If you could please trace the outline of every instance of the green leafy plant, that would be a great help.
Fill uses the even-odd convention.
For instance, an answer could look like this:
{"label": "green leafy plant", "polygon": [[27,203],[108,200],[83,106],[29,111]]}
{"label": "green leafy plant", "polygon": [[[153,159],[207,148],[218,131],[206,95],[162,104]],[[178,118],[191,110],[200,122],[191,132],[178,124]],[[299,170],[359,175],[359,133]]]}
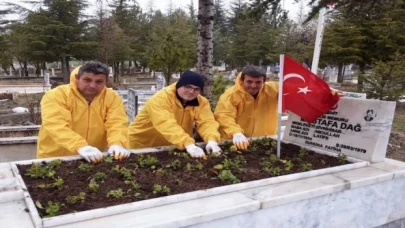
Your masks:
{"label": "green leafy plant", "polygon": [[179,179],[176,179],[176,181],[178,185],[182,185],[183,184],[183,180]]}
{"label": "green leafy plant", "polygon": [[154,184],[153,189],[153,193],[156,194],[168,194],[170,193],[171,189],[165,185],[163,186],[158,184]]}
{"label": "green leafy plant", "polygon": [[106,156],[104,157],[103,158],[103,162],[109,163],[113,163],[113,157],[111,156]]}
{"label": "green leafy plant", "polygon": [[124,192],[120,187],[119,189],[113,190],[111,190],[107,193],[107,197],[110,198],[110,197],[117,198],[122,198],[124,196]]}
{"label": "green leafy plant", "polygon": [[30,166],[31,167],[27,169],[26,176],[30,176],[32,178],[42,178],[42,179],[48,176],[49,171],[48,167],[44,166],[43,166],[39,163],[34,163]]}
{"label": "green leafy plant", "polygon": [[280,174],[282,170],[281,168],[276,166],[277,167],[264,167],[263,170],[264,171],[273,175],[276,176],[280,175]]}
{"label": "green leafy plant", "polygon": [[98,172],[94,174],[93,177],[96,181],[104,181],[105,175],[106,177],[105,173],[101,172]]}
{"label": "green leafy plant", "polygon": [[68,196],[66,197],[66,201],[69,203],[74,204],[79,201],[84,202],[86,197],[86,193],[82,192],[81,191],[78,195]]}
{"label": "green leafy plant", "polygon": [[284,165],[284,167],[285,165],[284,170],[288,171],[292,169],[294,165],[293,165],[292,161],[289,160],[285,162]]}
{"label": "green leafy plant", "polygon": [[39,209],[44,209],[47,215],[44,217],[52,217],[57,215],[57,214],[60,210],[63,205],[63,204],[59,203],[61,202],[48,201],[48,206],[45,208],[44,208],[40,202],[41,201],[36,201],[35,204]]}
{"label": "green leafy plant", "polygon": [[271,143],[270,143],[272,148],[276,149],[277,147],[277,141],[272,140]]}
{"label": "green leafy plant", "polygon": [[58,168],[62,163],[62,160],[61,159],[57,159],[52,161],[47,165],[52,169]]}
{"label": "green leafy plant", "polygon": [[301,158],[304,158],[308,153],[306,149],[305,148],[301,148],[299,151],[299,155],[297,155]]}
{"label": "green leafy plant", "polygon": [[95,180],[94,178],[90,180],[89,187],[91,191],[96,192],[99,190],[99,185]]}
{"label": "green leafy plant", "polygon": [[320,161],[322,165],[325,165],[326,163],[322,158]]}
{"label": "green leafy plant", "polygon": [[125,179],[127,179],[127,180],[132,178],[132,171],[124,167],[120,168],[120,167],[121,166],[117,165],[110,170],[119,174]]}
{"label": "green leafy plant", "polygon": [[92,170],[93,169],[93,165],[92,164],[80,162],[80,166],[79,164],[78,169],[79,170],[83,172],[87,172]]}
{"label": "green leafy plant", "polygon": [[156,166],[159,162],[157,158],[153,156],[149,155],[145,155],[141,154],[137,156],[137,160],[140,166],[143,167],[152,167]]}
{"label": "green leafy plant", "polygon": [[347,155],[343,154],[345,153],[339,152],[337,158],[339,163],[341,164],[345,164],[347,160]]}
{"label": "green leafy plant", "polygon": [[194,165],[195,169],[200,170],[201,170],[205,167],[204,166],[202,163],[198,162],[196,162],[198,163]]}
{"label": "green leafy plant", "polygon": [[302,167],[302,171],[308,171],[312,170],[312,164],[308,163],[304,163],[303,165],[302,163],[301,169]]}
{"label": "green leafy plant", "polygon": [[62,189],[64,182],[64,181],[61,177],[57,177],[59,178],[54,179],[54,182],[49,184],[45,184],[43,183],[36,185],[40,188],[50,188],[55,187],[59,189]]}
{"label": "green leafy plant", "polygon": [[135,189],[133,190],[138,191],[141,187],[141,185],[134,180],[127,180],[123,183],[130,185],[131,185],[132,189]]}
{"label": "green leafy plant", "polygon": [[173,168],[171,169],[178,170],[180,167],[181,169],[181,164],[180,160],[177,159],[173,161],[169,164],[165,166],[168,168]]}
{"label": "green leafy plant", "polygon": [[234,184],[236,183],[240,183],[240,180],[235,176],[234,176],[230,170],[222,170],[218,176],[218,178],[222,181],[230,181]]}

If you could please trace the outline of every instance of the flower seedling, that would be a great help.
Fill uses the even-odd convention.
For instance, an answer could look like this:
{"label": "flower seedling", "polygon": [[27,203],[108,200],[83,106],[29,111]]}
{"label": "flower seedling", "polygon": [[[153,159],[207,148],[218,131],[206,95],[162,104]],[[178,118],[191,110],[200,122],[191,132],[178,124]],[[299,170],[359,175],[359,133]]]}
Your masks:
{"label": "flower seedling", "polygon": [[96,192],[99,190],[99,185],[95,180],[94,178],[90,180],[89,187],[91,191]]}
{"label": "flower seedling", "polygon": [[67,202],[71,204],[74,204],[79,201],[84,202],[86,197],[86,193],[82,192],[81,192],[77,195],[71,196],[67,196],[66,199]]}
{"label": "flower seedling", "polygon": [[111,190],[107,193],[107,197],[109,198],[111,197],[116,198],[120,198],[124,196],[124,191],[120,188],[115,190]]}
{"label": "flower seedling", "polygon": [[49,172],[49,171],[48,167],[44,166],[43,166],[39,163],[33,163],[28,169],[26,174],[24,175],[30,176],[32,178],[42,178],[42,179],[48,176]]}
{"label": "flower seedling", "polygon": [[82,171],[83,172],[87,172],[92,170],[93,169],[93,165],[91,164],[81,162],[79,166],[78,165],[78,170]]}
{"label": "flower seedling", "polygon": [[177,170],[181,168],[181,164],[180,160],[177,159],[173,161],[169,164],[165,166],[168,168],[172,168],[173,170]]}
{"label": "flower seedling", "polygon": [[240,180],[235,176],[234,176],[230,170],[222,170],[218,176],[218,178],[222,181],[230,181],[234,184],[236,183],[240,183]]}
{"label": "flower seedling", "polygon": [[59,189],[62,189],[63,183],[64,185],[64,180],[60,177],[57,178],[53,180],[55,180],[54,183],[46,184],[43,183],[39,184],[38,185],[39,188],[50,188],[55,187]]}
{"label": "flower seedling", "polygon": [[302,171],[308,171],[312,170],[312,164],[308,163],[304,163],[303,165],[302,163]]}
{"label": "flower seedling", "polygon": [[57,159],[52,161],[47,165],[52,169],[58,168],[62,163],[62,160],[61,159]]}
{"label": "flower seedling", "polygon": [[49,201],[48,202],[48,207],[47,205],[46,209],[44,208],[40,202],[41,201],[36,201],[35,204],[38,208],[42,209],[45,209],[47,215],[44,217],[51,217],[56,216],[58,212],[59,212],[61,207],[64,205],[59,202]]}
{"label": "flower seedling", "polygon": [[347,155],[343,154],[345,153],[339,152],[337,158],[339,163],[341,164],[345,164],[347,160]]}
{"label": "flower seedling", "polygon": [[93,177],[96,181],[99,181],[103,182],[106,175],[102,172],[98,172],[94,174]]}
{"label": "flower seedling", "polygon": [[284,165],[285,166],[284,170],[289,171],[293,168],[294,165],[293,165],[292,161],[289,160],[285,162]]}
{"label": "flower seedling", "polygon": [[141,154],[137,156],[137,160],[140,166],[143,167],[152,167],[156,166],[159,162],[157,158],[153,156],[149,155],[145,156],[142,154]]}
{"label": "flower seedling", "polygon": [[141,187],[141,185],[134,180],[127,180],[123,183],[130,185],[131,185],[132,189],[135,189],[133,190],[138,191]]}
{"label": "flower seedling", "polygon": [[170,188],[166,186],[167,185],[162,186],[158,184],[154,184],[153,189],[153,193],[156,194],[169,194],[171,190]]}
{"label": "flower seedling", "polygon": [[301,148],[299,151],[299,155],[297,155],[301,158],[304,158],[308,153],[306,149],[305,148]]}
{"label": "flower seedling", "polygon": [[111,156],[106,156],[104,157],[103,158],[103,162],[109,163],[113,163],[113,157]]}

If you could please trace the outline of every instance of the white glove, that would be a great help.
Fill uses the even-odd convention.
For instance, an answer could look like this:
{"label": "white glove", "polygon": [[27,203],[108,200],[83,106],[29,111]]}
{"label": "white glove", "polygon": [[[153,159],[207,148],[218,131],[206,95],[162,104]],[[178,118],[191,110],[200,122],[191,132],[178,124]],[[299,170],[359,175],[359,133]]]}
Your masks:
{"label": "white glove", "polygon": [[108,149],[108,153],[117,160],[121,160],[126,158],[131,154],[126,149],[121,146],[117,145],[113,145]]}
{"label": "white glove", "polygon": [[191,157],[195,157],[199,158],[205,156],[204,150],[199,147],[198,148],[195,144],[191,144],[185,147],[187,151],[190,155]]}
{"label": "white glove", "polygon": [[233,144],[239,149],[247,149],[249,144],[249,140],[241,133],[237,133],[233,135]]}
{"label": "white glove", "polygon": [[90,146],[84,146],[78,150],[78,152],[86,161],[90,162],[97,163],[101,161],[103,157],[103,155],[100,151],[100,150],[94,147]]}
{"label": "white glove", "polygon": [[222,149],[218,146],[217,142],[213,141],[209,140],[206,146],[206,150],[208,153],[212,153],[217,156],[222,152]]}

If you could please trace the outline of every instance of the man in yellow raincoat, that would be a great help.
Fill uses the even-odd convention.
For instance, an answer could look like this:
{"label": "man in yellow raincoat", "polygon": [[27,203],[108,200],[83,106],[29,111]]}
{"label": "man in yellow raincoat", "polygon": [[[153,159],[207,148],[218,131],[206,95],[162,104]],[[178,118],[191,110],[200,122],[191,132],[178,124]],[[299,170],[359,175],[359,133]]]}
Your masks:
{"label": "man in yellow raincoat", "polygon": [[203,90],[204,84],[204,79],[197,73],[190,71],[186,71],[181,76],[178,82],[171,85],[159,91],[147,101],[144,107],[130,125],[128,130],[129,148],[134,149],[141,148],[174,145],[180,149],[185,149],[193,157],[204,157],[204,151],[195,145],[195,141],[192,137],[193,131],[193,124],[196,123],[198,132],[205,142],[207,142],[206,150],[215,154],[219,154],[221,150],[217,143],[220,139],[220,135],[218,131],[219,125],[215,120],[207,99],[199,94]]}
{"label": "man in yellow raincoat", "polygon": [[129,156],[129,152],[124,148],[127,143],[127,126],[128,120],[121,97],[113,90],[106,88],[109,73],[108,66],[99,62],[92,61],[74,69],[70,75],[70,85],[62,85],[47,92],[42,99],[41,104],[41,110],[42,124],[38,135],[37,152],[37,158],[43,158],[65,156],[80,155],[89,162],[98,162],[102,160],[102,155],[101,151],[105,151],[109,147],[108,152],[116,157],[116,159],[122,159]]}
{"label": "man in yellow raincoat", "polygon": [[220,130],[222,138],[227,139],[232,138],[235,146],[240,149],[246,149],[249,143],[247,137],[275,135],[277,131],[278,124],[277,115],[278,87],[278,82],[266,82],[266,73],[263,68],[256,66],[246,66],[238,76],[236,80],[235,85],[228,89],[220,97],[214,113],[216,119],[220,125]]}

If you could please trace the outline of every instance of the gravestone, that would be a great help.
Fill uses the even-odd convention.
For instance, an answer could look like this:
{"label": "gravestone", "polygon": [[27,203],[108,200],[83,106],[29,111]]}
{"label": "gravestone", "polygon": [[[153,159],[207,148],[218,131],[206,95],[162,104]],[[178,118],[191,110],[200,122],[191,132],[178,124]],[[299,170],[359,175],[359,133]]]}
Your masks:
{"label": "gravestone", "polygon": [[128,88],[128,94],[127,109],[127,113],[129,121],[129,123],[132,123],[134,119],[137,114],[137,93],[134,89],[130,88],[129,90]]}
{"label": "gravestone", "polygon": [[109,77],[113,77],[113,68],[111,67],[109,67]]}
{"label": "gravestone", "polygon": [[162,75],[158,75],[156,81],[156,90],[159,90],[164,88],[165,86],[166,88],[166,80],[164,76]]}
{"label": "gravestone", "polygon": [[335,109],[322,116],[312,123],[309,124],[293,113],[290,113],[284,133],[283,140],[289,142],[314,148],[337,153],[342,153],[348,156],[371,162],[380,162],[384,161],[394,115],[396,102],[350,98],[344,98],[340,99]]}
{"label": "gravestone", "polygon": [[50,75],[47,71],[44,76],[44,79],[45,85],[50,85]]}
{"label": "gravestone", "polygon": [[53,68],[51,69],[52,75],[50,76],[55,77],[55,69]]}

